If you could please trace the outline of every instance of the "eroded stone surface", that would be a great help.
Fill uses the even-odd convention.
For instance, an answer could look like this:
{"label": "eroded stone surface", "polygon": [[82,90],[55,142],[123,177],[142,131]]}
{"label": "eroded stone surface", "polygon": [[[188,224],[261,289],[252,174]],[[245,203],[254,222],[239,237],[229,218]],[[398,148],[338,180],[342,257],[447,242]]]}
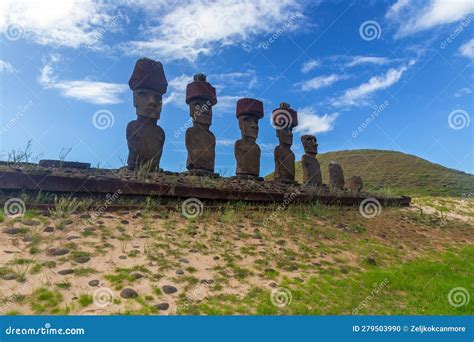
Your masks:
{"label": "eroded stone surface", "polygon": [[316,137],[313,135],[303,135],[301,138],[305,153],[302,157],[303,181],[305,185],[321,187],[322,185],[322,178],[320,164],[316,158],[317,150],[317,146],[318,146]]}
{"label": "eroded stone surface", "polygon": [[345,189],[344,188],[345,181],[342,168],[337,162],[331,161],[328,166],[329,170],[329,185],[331,189],[341,190]]}

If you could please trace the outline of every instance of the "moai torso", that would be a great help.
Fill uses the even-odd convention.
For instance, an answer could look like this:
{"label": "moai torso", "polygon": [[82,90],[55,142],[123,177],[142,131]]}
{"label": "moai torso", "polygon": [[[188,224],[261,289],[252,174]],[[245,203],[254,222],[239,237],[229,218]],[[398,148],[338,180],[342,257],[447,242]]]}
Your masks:
{"label": "moai torso", "polygon": [[237,163],[236,175],[248,175],[257,177],[259,176],[261,151],[258,144],[245,141],[242,138],[236,141],[234,148],[234,153]]}
{"label": "moai torso", "polygon": [[316,186],[320,187],[322,184],[322,178],[321,174],[320,165],[318,161],[314,155],[304,154],[302,157],[303,181],[305,185]]}
{"label": "moai torso", "polygon": [[342,190],[344,189],[345,180],[344,177],[342,167],[338,164],[334,162],[330,162],[329,167],[329,185],[331,189]]}
{"label": "moai torso", "polygon": [[302,158],[303,179],[304,185],[322,187],[322,178],[321,174],[320,165],[316,158],[318,145],[316,137],[313,135],[302,135],[301,140],[305,152]]}
{"label": "moai torso", "polygon": [[214,171],[215,155],[215,150],[216,140],[214,134],[208,129],[203,126],[194,126],[186,130],[185,142],[188,153],[187,162],[187,170],[204,170],[212,172]]}
{"label": "moai torso", "polygon": [[156,125],[156,121],[148,120],[142,120],[138,119],[132,121],[127,125],[126,134],[129,151],[128,160],[128,165],[134,167],[137,165],[141,165],[146,164],[151,167],[159,168],[160,161],[165,138],[165,134],[162,128]]}
{"label": "moai torso", "polygon": [[279,145],[275,148],[274,152],[275,164],[275,179],[281,181],[295,182],[295,156],[289,147],[283,147]]}

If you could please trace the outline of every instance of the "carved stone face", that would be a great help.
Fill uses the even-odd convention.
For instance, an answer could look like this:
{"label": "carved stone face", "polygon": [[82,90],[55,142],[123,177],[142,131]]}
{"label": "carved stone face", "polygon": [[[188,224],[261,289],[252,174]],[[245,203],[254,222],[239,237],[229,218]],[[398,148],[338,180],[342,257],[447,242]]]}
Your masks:
{"label": "carved stone face", "polygon": [[145,89],[137,89],[133,91],[133,102],[136,109],[136,115],[155,119],[159,119],[162,108],[162,95],[156,91]]}
{"label": "carved stone face", "polygon": [[207,125],[212,125],[212,105],[210,101],[202,100],[197,100],[193,101],[189,104],[190,110],[190,114],[193,122],[202,124]]}
{"label": "carved stone face", "polygon": [[239,119],[239,127],[241,131],[243,137],[250,137],[254,139],[258,137],[259,130],[258,123],[258,118],[252,115],[240,115],[238,121]]}
{"label": "carved stone face", "polygon": [[315,136],[311,135],[305,135],[301,137],[301,139],[303,144],[304,150],[306,154],[317,154],[317,145],[318,147],[317,141]]}
{"label": "carved stone face", "polygon": [[275,131],[277,132],[277,136],[279,140],[280,143],[285,145],[290,146],[293,144],[293,134],[291,129],[283,129]]}

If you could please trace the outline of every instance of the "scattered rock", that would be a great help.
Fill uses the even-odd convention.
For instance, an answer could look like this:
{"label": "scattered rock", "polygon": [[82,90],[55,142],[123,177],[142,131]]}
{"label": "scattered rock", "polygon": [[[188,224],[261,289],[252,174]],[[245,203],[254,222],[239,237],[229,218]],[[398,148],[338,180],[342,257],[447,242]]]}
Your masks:
{"label": "scattered rock", "polygon": [[155,306],[158,310],[163,311],[167,310],[169,308],[169,304],[165,302],[157,304]]}
{"label": "scattered rock", "polygon": [[199,282],[201,282],[201,284],[205,284],[210,285],[214,283],[214,280],[212,279],[203,279]]}
{"label": "scattered rock", "polygon": [[73,222],[73,220],[69,219],[67,220],[65,220],[60,223],[60,225],[66,226],[72,224]]}
{"label": "scattered rock", "polygon": [[67,269],[59,271],[58,270],[58,274],[62,275],[66,275],[74,273],[74,270],[72,269]]}
{"label": "scattered rock", "polygon": [[279,286],[274,282],[273,282],[268,285],[272,288],[276,288]]}
{"label": "scattered rock", "polygon": [[126,288],[122,290],[120,294],[121,297],[124,298],[128,299],[129,298],[134,298],[138,297],[138,293],[134,290],[130,288]]}
{"label": "scattered rock", "polygon": [[128,225],[129,223],[129,221],[124,219],[120,221],[121,224]]}
{"label": "scattered rock", "polygon": [[12,273],[10,273],[3,275],[1,278],[4,280],[12,280],[16,279],[16,275]]}
{"label": "scattered rock", "polygon": [[84,256],[79,256],[74,258],[74,261],[81,264],[85,263],[89,261],[90,261],[91,258],[89,256],[83,255]]}
{"label": "scattered rock", "polygon": [[26,220],[22,222],[24,225],[31,226],[36,226],[40,224],[40,222],[35,220]]}
{"label": "scattered rock", "polygon": [[282,240],[278,240],[276,243],[277,245],[284,246],[286,243],[286,241],[281,239]]}
{"label": "scattered rock", "polygon": [[213,260],[218,260],[221,258],[219,256],[215,256],[214,255]]}
{"label": "scattered rock", "polygon": [[67,237],[67,240],[70,241],[77,239],[79,239],[82,237],[78,236],[71,236]]}
{"label": "scattered rock", "polygon": [[119,259],[123,259],[121,260],[127,259],[127,256],[123,255],[119,256]]}
{"label": "scattered rock", "polygon": [[26,228],[16,228],[12,227],[10,228],[6,228],[2,230],[3,233],[11,235],[14,235],[26,232]]}
{"label": "scattered rock", "polygon": [[141,273],[135,272],[131,274],[131,277],[136,280],[139,279],[143,278],[143,275]]}
{"label": "scattered rock", "polygon": [[366,260],[367,264],[372,265],[376,265],[377,263],[375,257],[371,256],[367,257]]}
{"label": "scattered rock", "polygon": [[99,285],[100,281],[97,279],[95,279],[88,282],[88,283],[90,286],[95,287]]}
{"label": "scattered rock", "polygon": [[185,258],[181,258],[178,260],[182,263],[184,263],[188,264],[189,262],[189,260]]}
{"label": "scattered rock", "polygon": [[184,271],[179,269],[178,270],[177,269],[175,273],[178,275],[183,275],[184,273]]}
{"label": "scattered rock", "polygon": [[23,239],[24,242],[31,242],[33,240],[32,237],[28,236],[24,236]]}
{"label": "scattered rock", "polygon": [[43,229],[43,232],[49,233],[54,231],[54,228],[50,226],[46,227]]}
{"label": "scattered rock", "polygon": [[176,292],[177,292],[177,288],[173,286],[169,285],[164,285],[162,288],[163,292],[166,294],[172,294]]}
{"label": "scattered rock", "polygon": [[190,249],[189,252],[192,253],[198,253],[198,250],[196,249]]}
{"label": "scattered rock", "polygon": [[65,248],[52,248],[48,250],[47,253],[52,256],[60,256],[68,254],[70,252],[69,249]]}

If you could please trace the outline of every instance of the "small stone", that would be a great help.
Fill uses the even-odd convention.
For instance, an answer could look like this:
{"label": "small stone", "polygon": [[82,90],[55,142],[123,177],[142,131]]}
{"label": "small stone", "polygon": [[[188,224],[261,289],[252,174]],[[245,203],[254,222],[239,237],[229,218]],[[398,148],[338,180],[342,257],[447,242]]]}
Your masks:
{"label": "small stone", "polygon": [[221,258],[219,256],[215,256],[214,255],[213,260],[218,260]]}
{"label": "small stone", "polygon": [[43,229],[43,232],[49,233],[54,231],[54,228],[50,226],[46,227]]}
{"label": "small stone", "polygon": [[10,227],[12,228],[6,228],[2,230],[3,233],[11,235],[15,235],[21,233],[23,233],[27,230],[24,228],[16,228]]}
{"label": "small stone", "polygon": [[3,275],[1,278],[4,280],[12,280],[16,279],[16,275],[12,273],[10,273]]}
{"label": "small stone", "polygon": [[65,255],[69,253],[69,249],[65,248],[52,248],[48,250],[47,253],[52,256],[60,256]]}
{"label": "small stone", "polygon": [[127,256],[123,255],[119,256],[119,259],[123,259],[121,260],[127,259]]}
{"label": "small stone", "polygon": [[66,226],[72,224],[73,222],[74,221],[70,219],[68,220],[62,221],[61,224],[62,225]]}
{"label": "small stone", "polygon": [[373,257],[368,257],[367,256],[366,261],[369,265],[376,265],[377,263],[375,258]]}
{"label": "small stone", "polygon": [[121,224],[128,225],[129,223],[129,221],[124,219],[120,221]]}
{"label": "small stone", "polygon": [[143,275],[141,273],[135,272],[131,274],[131,277],[136,280],[139,279],[143,278]]}
{"label": "small stone", "polygon": [[72,269],[67,269],[59,271],[58,270],[58,274],[62,275],[66,275],[74,273],[74,270]]}
{"label": "small stone", "polygon": [[188,264],[189,262],[189,260],[185,258],[181,258],[178,260],[182,263],[184,263]]}
{"label": "small stone", "polygon": [[134,290],[130,288],[126,288],[122,290],[120,294],[121,297],[124,298],[128,299],[129,298],[134,298],[138,297],[138,293]]}
{"label": "small stone", "polygon": [[78,236],[71,236],[67,237],[67,240],[70,241],[77,239],[79,239],[82,237]]}
{"label": "small stone", "polygon": [[286,244],[286,241],[284,240],[279,240],[275,243],[278,245],[283,246]]}
{"label": "small stone", "polygon": [[192,253],[198,253],[198,250],[196,249],[190,249],[189,252]]}
{"label": "small stone", "polygon": [[268,285],[272,288],[277,288],[278,285],[274,282],[273,282]]}
{"label": "small stone", "polygon": [[214,283],[214,280],[212,279],[202,279],[201,282],[201,284],[206,284],[210,285]]}
{"label": "small stone", "polygon": [[177,292],[177,288],[173,286],[169,285],[164,285],[162,288],[163,292],[166,294],[172,294],[176,292]]}
{"label": "small stone", "polygon": [[93,287],[98,286],[100,282],[98,279],[95,279],[90,281],[89,280],[88,284]]}
{"label": "small stone", "polygon": [[24,236],[23,239],[24,242],[30,242],[34,239],[32,237],[28,236]]}
{"label": "small stone", "polygon": [[179,269],[178,270],[177,269],[175,273],[178,275],[183,275],[184,273],[184,271]]}
{"label": "small stone", "polygon": [[83,255],[85,256],[79,256],[75,258],[74,259],[75,262],[82,264],[87,262],[90,261],[91,258],[89,256]]}
{"label": "small stone", "polygon": [[26,220],[22,222],[24,225],[31,226],[36,226],[40,224],[40,222],[35,220]]}
{"label": "small stone", "polygon": [[158,310],[163,311],[167,310],[169,308],[169,304],[165,302],[157,304],[155,306]]}

